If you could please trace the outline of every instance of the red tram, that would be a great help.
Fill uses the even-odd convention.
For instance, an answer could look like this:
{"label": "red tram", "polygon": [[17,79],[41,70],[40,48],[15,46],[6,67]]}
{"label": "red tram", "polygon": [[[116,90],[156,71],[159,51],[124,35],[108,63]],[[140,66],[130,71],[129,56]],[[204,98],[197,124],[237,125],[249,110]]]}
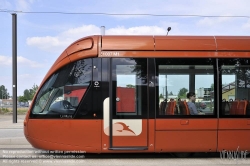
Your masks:
{"label": "red tram", "polygon": [[[250,150],[250,36],[90,36],[78,40],[69,46],[59,57],[48,72],[33,100],[24,122],[24,132],[27,139],[33,147],[48,150],[85,151],[89,153],[140,152],[219,152],[223,150]],[[201,111],[198,115],[191,115],[186,104],[186,93],[190,91],[195,92],[197,109]],[[205,103],[206,107],[199,108]]]}

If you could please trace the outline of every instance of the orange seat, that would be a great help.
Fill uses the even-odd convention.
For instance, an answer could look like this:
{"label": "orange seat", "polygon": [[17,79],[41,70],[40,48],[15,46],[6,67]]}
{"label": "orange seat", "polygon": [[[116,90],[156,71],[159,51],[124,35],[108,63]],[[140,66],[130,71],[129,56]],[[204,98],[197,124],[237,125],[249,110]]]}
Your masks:
{"label": "orange seat", "polygon": [[166,109],[166,115],[174,115],[174,110],[176,105],[176,101],[170,101],[169,100],[168,105]]}
{"label": "orange seat", "polygon": [[190,115],[190,114],[186,101],[181,101],[179,102],[179,106],[181,114],[182,115]]}
{"label": "orange seat", "polygon": [[239,101],[237,109],[235,113],[237,115],[246,115],[246,113],[247,101],[245,100],[243,101]]}
{"label": "orange seat", "polygon": [[183,103],[185,107],[185,115],[190,115],[190,112],[187,104],[185,100],[184,101]]}
{"label": "orange seat", "polygon": [[247,102],[246,111],[246,115],[250,115],[250,104],[248,100]]}
{"label": "orange seat", "polygon": [[164,101],[160,103],[159,112],[160,115],[163,115],[165,111],[167,103],[167,102]]}
{"label": "orange seat", "polygon": [[230,114],[231,115],[235,115],[237,111],[238,107],[239,101],[234,101],[231,103]]}

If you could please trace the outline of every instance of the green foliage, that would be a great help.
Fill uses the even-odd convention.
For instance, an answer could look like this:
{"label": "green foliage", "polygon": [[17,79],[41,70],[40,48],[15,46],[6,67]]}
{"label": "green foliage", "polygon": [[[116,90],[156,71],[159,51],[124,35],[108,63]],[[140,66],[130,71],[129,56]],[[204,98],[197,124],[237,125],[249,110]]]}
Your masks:
{"label": "green foliage", "polygon": [[25,89],[24,92],[23,96],[19,96],[18,99],[19,102],[26,102],[30,100],[32,100],[38,89],[38,86],[34,84],[32,88],[33,89]]}
{"label": "green foliage", "polygon": [[[12,108],[1,108],[0,106],[0,114],[12,114],[13,112]],[[29,108],[27,107],[25,108],[17,108],[17,113],[18,115],[22,115],[26,114]]]}
{"label": "green foliage", "polygon": [[214,91],[214,84],[211,84],[211,91]]}
{"label": "green foliage", "polygon": [[167,95],[173,95],[172,91]]}
{"label": "green foliage", "polygon": [[159,98],[164,98],[163,94],[161,94],[160,93]]}
{"label": "green foliage", "polygon": [[178,98],[183,98],[181,99],[186,98],[186,94],[188,91],[188,89],[184,88],[180,89],[180,90],[178,94]]}
{"label": "green foliage", "polygon": [[18,99],[19,102],[27,102],[29,100],[23,96],[19,96]]}
{"label": "green foliage", "polygon": [[0,88],[0,99],[8,99],[9,98],[9,94],[7,90],[4,85],[1,85]]}
{"label": "green foliage", "polygon": [[36,93],[38,89],[38,85],[36,85],[34,84],[32,88],[30,93],[32,98],[33,100],[33,98]]}
{"label": "green foliage", "polygon": [[126,85],[127,88],[135,88],[135,86],[130,84]]}
{"label": "green foliage", "polygon": [[9,111],[9,109],[7,108],[0,108],[0,113],[3,114],[10,112]]}

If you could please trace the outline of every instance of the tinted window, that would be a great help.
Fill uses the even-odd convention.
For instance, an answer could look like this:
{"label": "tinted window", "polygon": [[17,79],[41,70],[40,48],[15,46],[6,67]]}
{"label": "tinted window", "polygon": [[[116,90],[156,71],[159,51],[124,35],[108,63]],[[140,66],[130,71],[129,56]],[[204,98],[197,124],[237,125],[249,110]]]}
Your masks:
{"label": "tinted window", "polygon": [[147,59],[131,58],[114,58],[112,60],[113,86],[115,94],[114,95],[114,107],[116,110],[113,115],[113,118],[138,118],[146,117],[147,109]]}
{"label": "tinted window", "polygon": [[221,105],[222,115],[230,115],[234,116],[241,115],[250,115],[250,109],[249,105],[250,95],[250,59],[240,59],[237,58],[233,59],[220,59],[221,73],[222,80],[221,89],[221,99],[222,103]]}
{"label": "tinted window", "polygon": [[68,117],[66,116],[72,117],[76,110],[81,100],[85,94],[87,90],[90,85],[92,78],[92,59],[84,59],[70,64],[64,67],[58,71],[53,74],[45,83],[40,90],[35,100],[34,106],[32,110],[32,114],[39,115],[58,115]]}
{"label": "tinted window", "polygon": [[[156,59],[156,71],[158,79],[157,92],[157,115],[162,116],[171,116],[178,115],[176,116],[185,115],[204,115],[215,115],[214,102],[214,73],[215,59],[192,59]],[[187,97],[187,92],[191,92],[195,93],[196,100],[193,102],[198,113],[199,114],[193,114],[189,106],[190,101]]]}

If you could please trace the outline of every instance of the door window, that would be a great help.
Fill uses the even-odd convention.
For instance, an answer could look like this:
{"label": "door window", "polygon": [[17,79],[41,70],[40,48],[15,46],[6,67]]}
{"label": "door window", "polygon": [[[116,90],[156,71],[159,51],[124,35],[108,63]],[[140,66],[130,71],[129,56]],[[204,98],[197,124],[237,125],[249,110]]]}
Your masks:
{"label": "door window", "polygon": [[116,110],[113,117],[114,118],[124,117],[137,118],[146,116],[147,108],[147,101],[146,103],[147,97],[147,63],[146,59],[124,58],[114,58],[112,62],[113,64],[113,86],[115,89],[114,99],[113,99]]}

